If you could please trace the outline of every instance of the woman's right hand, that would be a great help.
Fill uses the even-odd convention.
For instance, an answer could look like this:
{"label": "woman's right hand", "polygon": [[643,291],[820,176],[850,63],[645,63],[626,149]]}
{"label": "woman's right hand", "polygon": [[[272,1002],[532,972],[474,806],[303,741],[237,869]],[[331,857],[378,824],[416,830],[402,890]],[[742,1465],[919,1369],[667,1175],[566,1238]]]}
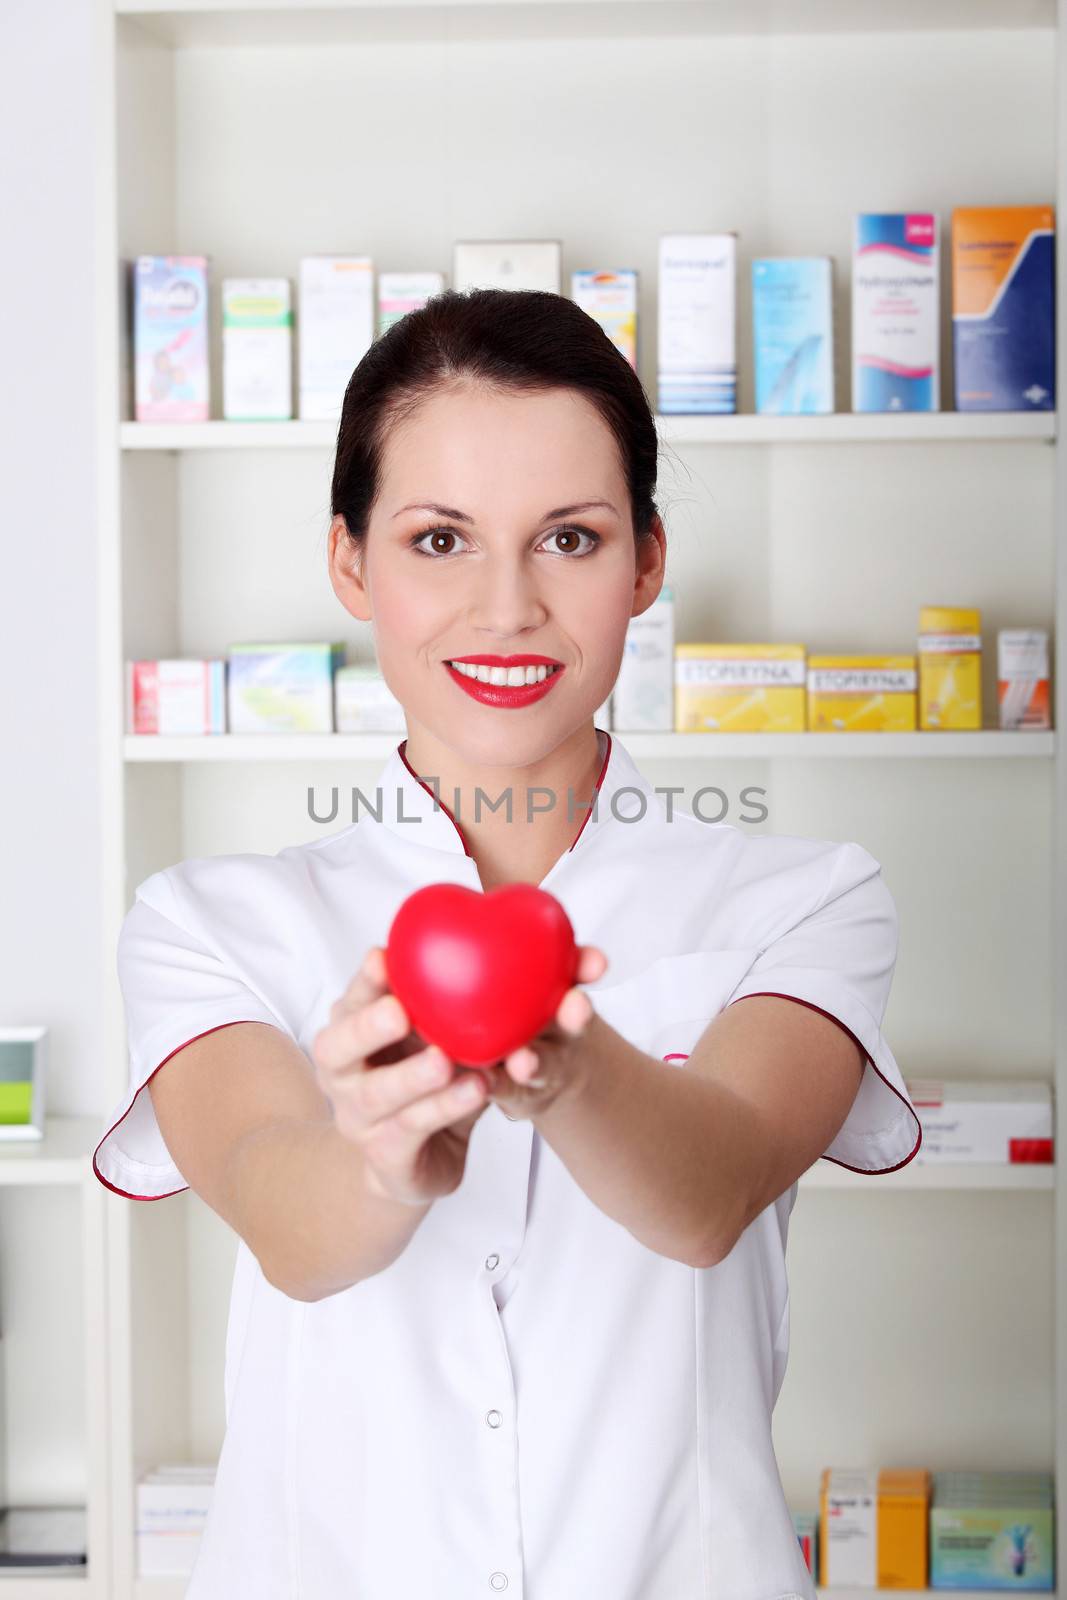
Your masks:
{"label": "woman's right hand", "polygon": [[412,1029],[401,1002],[388,988],[384,948],[372,946],[348,988],[331,1008],[330,1020],[313,1040],[312,1053],[318,1083],[332,1103],[338,1131],[362,1150],[367,1187],[375,1196],[420,1206],[455,1191],[462,1180],[471,1130],[490,1102],[485,1077],[475,1069],[459,1068],[437,1046],[429,1045]]}

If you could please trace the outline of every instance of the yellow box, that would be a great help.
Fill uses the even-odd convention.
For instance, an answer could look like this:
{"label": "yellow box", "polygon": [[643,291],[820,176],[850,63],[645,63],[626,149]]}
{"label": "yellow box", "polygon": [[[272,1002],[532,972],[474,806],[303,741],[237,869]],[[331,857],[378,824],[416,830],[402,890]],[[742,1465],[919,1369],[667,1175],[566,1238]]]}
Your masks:
{"label": "yellow box", "polygon": [[819,1584],[829,1589],[837,1586],[921,1591],[927,1587],[929,1562],[929,1512],[932,1478],[926,1469],[875,1469],[847,1470],[824,1468],[820,1480]]}
{"label": "yellow box", "polygon": [[675,730],[681,732],[796,732],[806,730],[805,646],[792,644],[734,644],[688,643],[675,645]]}
{"label": "yellow box", "polygon": [[921,730],[976,730],[982,728],[982,672],[980,611],[976,609],[944,607],[923,607],[920,611],[918,647],[919,655],[919,717]]}
{"label": "yellow box", "polygon": [[916,659],[914,655],[857,655],[812,655],[807,661],[807,721],[809,730],[819,732],[854,731],[913,732],[917,727]]}
{"label": "yellow box", "polygon": [[928,1537],[931,1476],[927,1470],[883,1470],[878,1475],[878,1523],[877,1580],[879,1588],[922,1590],[928,1586]]}

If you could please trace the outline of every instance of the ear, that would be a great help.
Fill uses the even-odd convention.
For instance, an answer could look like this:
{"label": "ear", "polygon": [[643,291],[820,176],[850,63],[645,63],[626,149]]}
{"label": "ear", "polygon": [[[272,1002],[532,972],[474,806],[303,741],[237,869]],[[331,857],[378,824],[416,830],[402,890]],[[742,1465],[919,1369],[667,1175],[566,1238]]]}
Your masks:
{"label": "ear", "polygon": [[656,512],[652,519],[648,534],[638,543],[634,587],[634,598],[631,617],[639,616],[653,604],[662,589],[665,572],[666,556],[666,536],[661,517]]}
{"label": "ear", "polygon": [[364,575],[363,550],[349,537],[344,517],[339,514],[332,518],[328,534],[328,567],[331,584],[341,603],[350,614],[362,621],[372,621],[370,598]]}

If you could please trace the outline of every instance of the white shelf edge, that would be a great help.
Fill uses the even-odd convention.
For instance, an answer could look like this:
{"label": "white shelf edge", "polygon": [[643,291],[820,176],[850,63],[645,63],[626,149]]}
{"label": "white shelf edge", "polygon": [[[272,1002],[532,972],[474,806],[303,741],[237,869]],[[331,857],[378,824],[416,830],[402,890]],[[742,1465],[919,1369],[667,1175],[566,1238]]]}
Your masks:
{"label": "white shelf edge", "polygon": [[5,1600],[69,1600],[72,1589],[76,1592],[84,1591],[86,1595],[91,1593],[91,1580],[86,1568],[71,1566],[68,1576],[62,1569],[18,1569],[0,1568],[0,1595]]}
{"label": "white shelf edge", "polygon": [[[1056,436],[1056,415],[1052,412],[973,413],[947,411],[935,413],[877,414],[838,413],[824,416],[781,416],[740,414],[716,416],[657,415],[656,422],[661,441],[666,444],[739,445],[907,442],[913,443],[1019,441],[1053,442]],[[119,424],[119,441],[123,450],[314,449],[333,451],[337,439],[337,423],[308,421],[234,422],[216,420],[200,423],[146,423],[126,421]]]}
{"label": "white shelf edge", "polygon": [[828,1160],[820,1160],[799,1179],[800,1189],[861,1189],[865,1192],[884,1192],[906,1190],[950,1190],[954,1191],[993,1190],[1055,1190],[1055,1163],[945,1163],[941,1164],[912,1162],[894,1172],[877,1174],[855,1173]]}
{"label": "white shelf edge", "polygon": [[[735,734],[699,733],[629,733],[619,729],[617,737],[636,760],[657,760],[737,758],[770,759],[823,758],[956,759],[1051,758],[1054,752],[1054,731],[983,731],[979,732]],[[126,763],[252,761],[384,761],[404,738],[403,731],[388,733],[344,734],[227,734],[181,737],[177,736],[125,735],[124,756]]]}

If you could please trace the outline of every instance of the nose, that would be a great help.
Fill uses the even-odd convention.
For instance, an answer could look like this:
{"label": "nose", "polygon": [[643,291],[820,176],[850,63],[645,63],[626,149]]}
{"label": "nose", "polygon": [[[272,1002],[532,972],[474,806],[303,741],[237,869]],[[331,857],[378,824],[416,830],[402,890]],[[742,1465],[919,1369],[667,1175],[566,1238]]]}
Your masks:
{"label": "nose", "polygon": [[506,639],[544,625],[548,612],[540,593],[537,577],[528,560],[498,553],[479,564],[481,569],[471,580],[469,615],[471,625],[477,630]]}

